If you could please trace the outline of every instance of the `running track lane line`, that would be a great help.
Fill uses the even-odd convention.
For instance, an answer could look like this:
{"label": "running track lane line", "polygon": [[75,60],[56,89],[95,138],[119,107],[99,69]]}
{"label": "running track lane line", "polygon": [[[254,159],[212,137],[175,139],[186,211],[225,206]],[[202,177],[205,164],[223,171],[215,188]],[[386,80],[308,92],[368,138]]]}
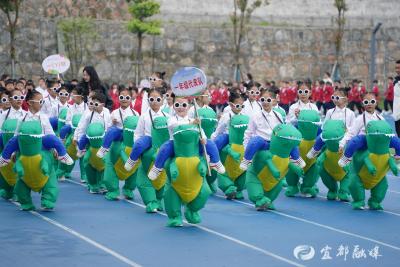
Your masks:
{"label": "running track lane line", "polygon": [[[259,252],[265,255],[269,256],[287,263],[294,266],[301,267],[305,267],[305,265],[300,264],[273,253],[273,252],[268,251],[258,247],[246,242],[240,240],[222,233],[218,232],[206,227],[194,224],[189,223],[185,220],[183,220],[183,222],[194,227],[196,227],[204,231],[235,243],[248,248]],[[145,209],[146,207],[145,205],[130,200],[124,199],[120,199],[122,200],[129,203],[140,207]],[[67,182],[86,187],[85,185],[75,181],[66,179]],[[167,217],[165,213],[157,211],[158,214]]]}
{"label": "running track lane line", "polygon": [[[354,237],[372,242],[400,251],[400,247],[395,246],[384,242],[380,241],[367,237],[349,232],[326,225],[322,224],[309,220],[298,217],[281,212],[276,211],[272,210],[267,211],[270,212],[289,218],[320,227],[337,232]],[[232,201],[243,204],[249,206],[254,207],[254,205],[243,201],[237,200],[232,200]],[[219,198],[225,199],[225,197],[220,195],[215,194],[214,196],[218,197]]]}
{"label": "running track lane line", "polygon": [[[143,266],[125,257],[111,249],[106,247],[99,243],[89,238],[62,224],[39,213],[35,211],[29,211],[31,214],[57,227],[84,241],[101,250],[108,254],[125,263],[129,266],[136,267],[141,267]],[[20,207],[20,204],[16,202],[12,201],[9,201],[13,204],[19,207]]]}

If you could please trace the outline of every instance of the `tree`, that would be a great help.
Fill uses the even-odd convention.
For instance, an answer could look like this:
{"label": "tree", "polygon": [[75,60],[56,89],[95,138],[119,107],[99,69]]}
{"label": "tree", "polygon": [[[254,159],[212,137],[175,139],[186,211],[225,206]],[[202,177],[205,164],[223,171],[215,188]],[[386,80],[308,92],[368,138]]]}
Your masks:
{"label": "tree", "polygon": [[84,57],[88,52],[88,47],[90,42],[97,37],[96,28],[91,18],[75,17],[73,18],[63,19],[58,22],[57,27],[61,31],[63,39],[63,43],[65,47],[67,56],[70,60],[71,64],[70,68],[71,78],[76,78],[78,75],[79,69],[83,62]]}
{"label": "tree", "polygon": [[346,23],[345,17],[345,13],[348,9],[348,7],[346,3],[346,0],[334,0],[334,5],[336,8],[338,12],[337,16],[335,20],[337,28],[334,36],[335,48],[335,56],[336,60],[335,65],[332,72],[333,77],[337,76],[336,73],[338,71],[339,67],[340,57],[344,32],[345,23]]}
{"label": "tree", "polygon": [[0,0],[0,8],[5,14],[7,18],[8,22],[6,29],[10,34],[10,47],[11,69],[11,73],[13,78],[15,78],[15,73],[16,51],[16,46],[15,48],[16,40],[16,33],[18,24],[19,14],[20,7],[23,0]]}
{"label": "tree", "polygon": [[230,17],[232,24],[233,28],[234,54],[234,79],[239,82],[240,78],[240,63],[239,63],[241,55],[241,46],[245,33],[246,35],[248,25],[250,22],[251,17],[254,11],[258,8],[263,4],[267,5],[269,0],[233,0],[234,6],[234,11]]}
{"label": "tree", "polygon": [[155,15],[160,13],[160,5],[158,2],[151,0],[127,0],[128,3],[130,3],[128,11],[132,15],[132,19],[127,23],[127,28],[129,32],[136,34],[138,42],[138,45],[136,55],[136,80],[137,84],[141,74],[141,67],[143,64],[142,45],[145,35],[161,35],[161,22],[158,20],[150,20],[149,18]]}

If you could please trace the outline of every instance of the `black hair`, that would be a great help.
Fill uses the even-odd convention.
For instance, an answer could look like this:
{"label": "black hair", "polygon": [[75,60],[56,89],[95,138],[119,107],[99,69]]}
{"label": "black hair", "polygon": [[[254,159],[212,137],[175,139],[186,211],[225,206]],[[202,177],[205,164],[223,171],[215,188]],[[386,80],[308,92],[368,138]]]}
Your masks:
{"label": "black hair", "polygon": [[56,84],[59,83],[57,79],[54,78],[50,79],[50,78],[46,80],[46,84],[47,88],[50,88]]}
{"label": "black hair", "polygon": [[70,91],[75,91],[77,95],[82,95],[83,93],[83,88],[81,86],[77,86],[71,89],[73,90]]}
{"label": "black hair", "polygon": [[69,91],[67,87],[63,85],[63,86],[60,87],[58,91],[59,92],[62,90],[66,90],[68,93]]}
{"label": "black hair", "polygon": [[331,76],[330,72],[325,72],[325,73],[328,77],[332,77]]}
{"label": "black hair", "polygon": [[371,92],[367,92],[363,94],[361,95],[363,96],[361,96],[363,100],[366,96],[370,95],[374,97],[375,97],[377,96],[373,93]]}
{"label": "black hair", "polygon": [[229,102],[233,103],[236,99],[240,99],[240,98],[244,100],[244,97],[242,95],[235,92],[232,92],[229,96]]}
{"label": "black hair", "polygon": [[247,76],[248,80],[252,81],[253,79],[253,77],[251,73],[247,73]]}
{"label": "black hair", "polygon": [[164,77],[166,73],[165,71],[163,72],[154,72],[155,76],[157,76],[157,78],[164,80]]}
{"label": "black hair", "polygon": [[99,77],[94,67],[92,66],[85,66],[83,70],[83,72],[85,72],[89,75],[90,79],[88,83],[90,85],[90,89],[93,90],[97,90],[101,89],[101,82]]}
{"label": "black hair", "polygon": [[325,81],[324,80],[320,80],[319,83],[321,85],[325,84]]}
{"label": "black hair", "polygon": [[350,87],[342,87],[335,89],[336,92],[340,92],[341,93],[345,96],[348,97],[348,94],[351,89]]}
{"label": "black hair", "polygon": [[396,62],[396,64],[400,64],[400,60],[396,60],[395,64]]}
{"label": "black hair", "polygon": [[18,80],[16,84],[20,84],[24,85],[24,83],[21,79],[19,80]]}
{"label": "black hair", "polygon": [[26,81],[26,79],[24,77],[20,77],[18,81]]}
{"label": "black hair", "polygon": [[12,84],[14,84],[14,80],[12,79],[8,79],[5,81],[5,85]]}
{"label": "black hair", "polygon": [[391,76],[389,76],[388,78],[389,80],[393,80],[395,79]]}
{"label": "black hair", "polygon": [[129,87],[130,90],[136,92],[134,93],[138,94],[138,88],[134,85],[133,87]]}
{"label": "black hair", "polygon": [[71,83],[74,82],[78,83],[79,81],[77,79],[73,79],[72,78]]}
{"label": "black hair", "polygon": [[149,97],[151,93],[155,92],[159,94],[161,97],[163,95],[161,91],[160,92],[159,88],[153,88],[148,91],[148,95]]}
{"label": "black hair", "polygon": [[129,87],[120,86],[118,89],[118,94],[120,94],[124,91],[127,91],[131,97],[132,93],[132,89]]}
{"label": "black hair", "polygon": [[2,74],[0,78],[1,81],[5,81],[6,79],[7,78],[11,76],[7,74]]}
{"label": "black hair", "polygon": [[92,98],[91,96],[92,100],[96,100],[103,104],[105,104],[106,100],[106,95],[100,90],[95,90],[93,95]]}
{"label": "black hair", "polygon": [[[28,91],[25,97],[25,99],[27,102],[31,100],[37,95],[41,95],[42,94],[38,91],[34,89],[29,91]],[[15,90],[12,92],[11,93],[12,95],[14,91],[17,91]]]}
{"label": "black hair", "polygon": [[264,95],[262,94],[268,93],[271,97],[275,99],[277,94],[276,95],[276,91],[271,89],[270,87],[269,89],[265,89],[261,91],[260,96]]}
{"label": "black hair", "polygon": [[373,83],[378,83],[378,80],[373,80]]}

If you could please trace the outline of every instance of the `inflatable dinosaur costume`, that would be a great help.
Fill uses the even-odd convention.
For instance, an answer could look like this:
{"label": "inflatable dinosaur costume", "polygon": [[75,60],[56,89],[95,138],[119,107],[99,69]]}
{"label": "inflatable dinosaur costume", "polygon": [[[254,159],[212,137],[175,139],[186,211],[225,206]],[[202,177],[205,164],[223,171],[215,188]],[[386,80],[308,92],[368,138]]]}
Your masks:
{"label": "inflatable dinosaur costume", "polygon": [[167,225],[173,227],[182,226],[181,205],[185,204],[185,217],[189,223],[199,223],[201,218],[198,212],[203,208],[211,192],[209,187],[205,179],[207,168],[205,160],[199,154],[199,130],[197,126],[188,124],[190,125],[181,125],[176,127],[173,132],[175,157],[167,161],[166,166],[166,170],[168,175],[169,183],[166,190],[164,200],[166,212],[168,216],[168,221]]}
{"label": "inflatable dinosaur costume", "polygon": [[240,163],[243,158],[244,153],[243,138],[249,122],[249,117],[245,115],[236,115],[231,118],[229,128],[229,144],[222,149],[221,154],[221,160],[224,164],[226,171],[224,174],[218,174],[218,184],[219,188],[223,191],[228,199],[243,199],[243,195],[242,191],[245,189],[246,179],[246,173],[239,168]]}
{"label": "inflatable dinosaur costume", "polygon": [[302,139],[301,133],[293,126],[289,124],[280,124],[273,129],[273,133],[271,137],[270,147],[268,151],[260,151],[256,153],[252,164],[247,171],[246,178],[246,183],[249,199],[254,203],[257,210],[264,211],[267,209],[275,209],[273,202],[278,196],[282,189],[283,185],[283,179],[287,173],[289,171],[298,176],[303,175],[303,170],[299,167],[290,161],[289,157],[292,149],[298,145]]}
{"label": "inflatable dinosaur costume", "polygon": [[111,200],[117,200],[120,194],[119,185],[119,181],[124,181],[124,185],[122,191],[126,199],[133,199],[133,191],[136,186],[136,171],[139,165],[138,163],[131,171],[125,171],[124,165],[132,150],[134,137],[134,130],[136,129],[139,117],[135,116],[129,116],[124,120],[122,133],[123,137],[123,141],[114,141],[111,146],[110,150],[105,159],[106,163],[104,178],[104,183],[108,191],[105,196],[106,199]]}
{"label": "inflatable dinosaur costume", "polygon": [[[309,159],[305,156],[314,144],[316,139],[319,127],[320,118],[318,112],[313,110],[303,110],[299,112],[298,121],[298,129],[302,135],[302,139],[299,146],[300,154],[301,158],[305,160],[306,166],[303,168],[304,172],[302,184],[300,185],[300,189],[301,193],[308,197],[314,197],[318,194],[318,189],[316,183],[319,177],[319,172],[318,167],[315,163],[317,159]],[[299,184],[300,176],[290,170],[289,170],[287,174],[286,179],[288,186],[285,193],[286,196],[291,197],[295,196],[299,191]]]}
{"label": "inflatable dinosaur costume", "polygon": [[[319,167],[319,173],[323,182],[328,189],[327,198],[329,200],[336,200],[338,196],[341,201],[349,201],[349,191],[348,189],[350,181],[348,174],[343,168],[338,165],[338,161],[342,155],[339,151],[339,142],[344,137],[345,131],[345,126],[342,120],[328,120],[324,125],[321,136],[325,144],[326,149],[318,158],[317,163]],[[339,182],[340,188],[338,185]]]}
{"label": "inflatable dinosaur costume", "polygon": [[353,199],[352,205],[354,209],[363,209],[365,204],[365,190],[371,190],[371,196],[368,201],[369,208],[373,210],[382,210],[381,202],[384,200],[388,187],[386,175],[389,169],[397,176],[398,174],[398,169],[394,158],[389,153],[389,148],[390,140],[393,135],[393,131],[389,124],[386,121],[380,120],[378,121],[370,121],[366,127],[366,133],[365,144],[362,146],[367,150],[361,150],[356,152],[353,157],[353,161],[350,167],[351,183],[349,188]]}
{"label": "inflatable dinosaur costume", "polygon": [[[13,196],[14,187],[17,181],[17,174],[13,171],[14,164],[12,160],[7,166],[0,167],[0,196],[6,199],[11,199]],[[2,145],[7,144],[9,140],[13,137],[18,123],[18,119],[7,119],[3,124],[1,129],[2,135]]]}
{"label": "inflatable dinosaur costume", "polygon": [[167,126],[167,118],[163,116],[154,119],[153,124],[151,135],[152,137],[152,144],[151,148],[145,151],[141,157],[141,164],[137,172],[137,186],[141,195],[143,201],[146,206],[146,212],[150,213],[163,210],[161,202],[164,194],[164,188],[167,178],[165,170],[161,172],[157,179],[152,181],[148,178],[148,174],[152,166],[153,166],[156,155],[161,145],[169,139],[169,134]]}
{"label": "inflatable dinosaur costume", "polygon": [[17,182],[15,186],[15,192],[21,205],[21,210],[34,210],[35,208],[32,202],[30,191],[41,192],[41,205],[43,209],[50,210],[54,208],[58,194],[57,180],[53,169],[54,159],[52,153],[42,149],[42,129],[40,121],[26,121],[21,123],[18,138],[20,154],[15,164],[14,169],[18,176]]}

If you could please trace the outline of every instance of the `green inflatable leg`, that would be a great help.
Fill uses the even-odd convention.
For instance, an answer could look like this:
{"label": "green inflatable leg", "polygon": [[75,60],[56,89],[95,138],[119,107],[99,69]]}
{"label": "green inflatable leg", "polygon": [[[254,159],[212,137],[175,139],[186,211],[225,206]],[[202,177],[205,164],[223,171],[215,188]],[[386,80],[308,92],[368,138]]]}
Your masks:
{"label": "green inflatable leg", "polygon": [[336,181],[328,174],[324,168],[321,168],[320,172],[320,176],[324,185],[328,188],[327,199],[330,200],[336,200],[337,198],[338,189],[338,185]]}
{"label": "green inflatable leg", "polygon": [[375,187],[371,189],[371,196],[369,200],[368,201],[368,205],[371,210],[383,210],[383,206],[382,208],[381,203],[384,199],[388,188],[387,178],[385,176]]}
{"label": "green inflatable leg", "polygon": [[18,179],[14,189],[16,194],[18,198],[18,200],[21,205],[21,209],[24,210],[28,211],[31,210],[35,210],[35,207],[32,202],[31,193],[31,189],[26,185],[22,179]]}
{"label": "green inflatable leg", "polygon": [[156,194],[157,202],[157,209],[158,211],[162,211],[164,210],[163,207],[162,201],[164,197],[164,191],[165,186],[164,186],[158,190],[155,190]]}
{"label": "green inflatable leg", "polygon": [[294,197],[299,191],[299,179],[300,177],[296,175],[293,171],[289,170],[286,176],[286,180],[287,184],[288,185],[286,190],[285,195],[289,197]]}
{"label": "green inflatable leg", "polygon": [[243,194],[243,190],[245,189],[246,185],[246,173],[242,173],[235,181],[235,184],[237,188],[237,191],[235,199],[242,200],[240,199],[244,199]]}
{"label": "green inflatable leg", "polygon": [[353,199],[352,205],[353,209],[364,209],[365,203],[365,192],[363,184],[358,175],[351,174],[350,178],[351,182],[349,187],[351,195]]}
{"label": "green inflatable leg", "polygon": [[81,182],[86,183],[87,183],[87,178],[85,166],[83,157],[79,159],[79,163],[81,178]]}
{"label": "green inflatable leg", "polygon": [[218,187],[223,191],[226,196],[227,199],[230,200],[236,198],[237,188],[232,180],[227,176],[223,174],[218,174],[217,178],[218,182]]}
{"label": "green inflatable leg", "polygon": [[100,187],[101,173],[100,173],[88,164],[85,168],[88,186],[90,193],[96,194],[100,193]]}
{"label": "green inflatable leg", "polygon": [[340,187],[338,196],[340,200],[346,202],[350,201],[349,188],[351,180],[347,174],[340,182]]}
{"label": "green inflatable leg", "polygon": [[137,172],[138,172],[137,180],[137,184],[141,197],[143,201],[146,206],[146,212],[148,213],[152,213],[157,212],[157,208],[159,208],[159,205],[157,200],[156,191],[151,182],[144,171],[143,167],[141,166],[140,166]]}
{"label": "green inflatable leg", "polygon": [[0,194],[0,198],[1,197],[7,200],[12,198],[13,196],[14,187],[9,185],[0,174],[0,190],[3,189]]}
{"label": "green inflatable leg", "polygon": [[300,189],[302,193],[309,197],[316,197],[319,191],[317,186],[316,185],[317,182],[319,178],[318,171],[319,173],[319,169],[315,163],[307,172],[303,178],[303,182]]}
{"label": "green inflatable leg", "polygon": [[58,195],[59,190],[58,189],[57,179],[53,171],[49,177],[48,181],[42,189],[41,192],[41,204],[42,208],[46,210],[50,210],[54,209],[56,201],[57,201]]}
{"label": "green inflatable leg", "polygon": [[218,174],[215,170],[211,170],[211,176],[208,176],[207,174],[206,179],[208,184],[212,192],[212,193],[216,193],[217,191],[217,185],[216,187],[215,182],[217,179]]}
{"label": "green inflatable leg", "polygon": [[181,205],[182,203],[180,198],[173,187],[169,185],[167,185],[167,187],[164,198],[165,208],[168,218],[167,226],[172,227],[178,227],[183,226],[181,211]]}
{"label": "green inflatable leg", "polygon": [[125,198],[130,200],[134,199],[134,195],[133,192],[136,187],[136,182],[137,172],[135,172],[135,173],[126,179],[122,190],[123,194]]}
{"label": "green inflatable leg", "polygon": [[248,193],[249,199],[255,204],[256,210],[260,211],[264,211],[268,209],[268,207],[271,202],[269,198],[264,195],[264,190],[262,184],[256,175],[251,171],[247,171],[246,178],[246,185]]}
{"label": "green inflatable leg", "polygon": [[111,162],[107,159],[104,174],[105,172],[104,179],[104,184],[107,189],[108,192],[104,195],[107,200],[118,200],[119,194],[120,196],[119,184],[119,180],[115,172],[114,167]]}
{"label": "green inflatable leg", "polygon": [[278,197],[283,187],[283,182],[281,179],[278,184],[268,192],[265,192],[264,196],[265,195],[269,200],[270,198],[271,203],[269,204],[268,209],[275,210],[275,206],[273,205],[273,201]]}
{"label": "green inflatable leg", "polygon": [[189,223],[196,224],[201,222],[201,218],[199,212],[205,205],[211,192],[210,188],[206,182],[203,182],[202,188],[196,198],[186,205],[185,213],[185,217]]}

